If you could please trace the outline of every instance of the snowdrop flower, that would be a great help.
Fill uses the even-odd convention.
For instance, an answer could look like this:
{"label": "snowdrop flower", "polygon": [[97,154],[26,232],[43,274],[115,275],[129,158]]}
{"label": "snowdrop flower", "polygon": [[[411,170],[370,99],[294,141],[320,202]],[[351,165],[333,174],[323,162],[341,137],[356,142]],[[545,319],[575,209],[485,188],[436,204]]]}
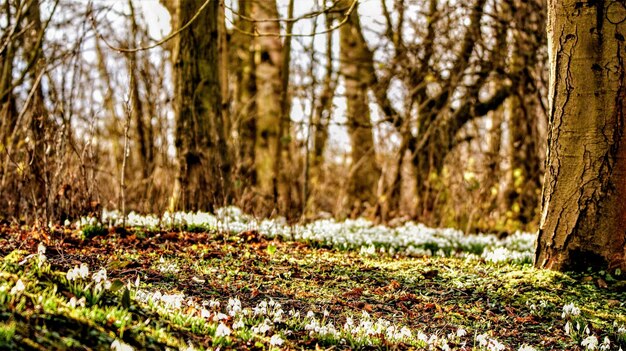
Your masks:
{"label": "snowdrop flower", "polygon": [[283,321],[283,317],[284,311],[281,309],[277,309],[279,310],[274,311],[273,316],[273,322],[275,323],[279,323]]}
{"label": "snowdrop flower", "polygon": [[352,318],[351,317],[347,317],[346,321],[344,325],[344,329],[346,330],[350,330],[354,326],[354,322]]}
{"label": "snowdrop flower", "polygon": [[240,319],[232,325],[232,328],[235,329],[239,329],[244,327],[245,326],[243,321],[244,320]]}
{"label": "snowdrop flower", "polygon": [[600,350],[605,351],[611,350],[610,349],[610,345],[611,343],[609,338],[607,337],[606,336],[603,340],[602,344],[600,346]]}
{"label": "snowdrop flower", "polygon": [[572,303],[564,305],[563,309],[562,318],[564,319],[570,317],[574,317],[580,315],[580,309],[577,307]]}
{"label": "snowdrop flower", "polygon": [[18,279],[14,287],[10,290],[10,294],[13,295],[19,294],[25,290],[25,286],[21,279]]}
{"label": "snowdrop flower", "polygon": [[428,336],[424,333],[421,331],[419,331],[417,336],[418,340],[419,340],[423,342],[428,342]]}
{"label": "snowdrop flower", "polygon": [[41,259],[45,260],[46,246],[42,243],[41,242],[38,244],[38,248],[37,252],[40,258]]}
{"label": "snowdrop flower", "polygon": [[133,347],[123,342],[118,339],[115,339],[112,343],[110,347],[111,350],[120,351],[133,351],[134,349]]}
{"label": "snowdrop flower", "polygon": [[85,297],[83,297],[77,300],[76,297],[72,297],[69,301],[69,306],[73,308],[76,308],[76,306],[85,307],[86,303]]}
{"label": "snowdrop flower", "polygon": [[487,335],[485,334],[478,334],[475,339],[481,347],[483,347],[487,346],[488,342]]}
{"label": "snowdrop flower", "polygon": [[217,328],[215,333],[215,337],[219,338],[220,337],[225,337],[230,335],[231,334],[231,330],[224,324],[220,322]]}
{"label": "snowdrop flower", "polygon": [[[94,282],[99,283],[103,282],[107,280],[107,274],[106,269],[102,268],[97,272],[93,274],[92,279]],[[82,270],[82,264],[81,266],[81,272]]]}
{"label": "snowdrop flower", "polygon": [[220,302],[216,300],[212,299],[209,302],[209,307],[213,309],[215,309],[219,308],[220,304]]}
{"label": "snowdrop flower", "polygon": [[233,317],[242,311],[241,300],[237,299],[230,298],[226,309],[229,315]]}
{"label": "snowdrop flower", "polygon": [[203,308],[201,311],[201,318],[209,318],[211,314],[208,310]]}
{"label": "snowdrop flower", "polygon": [[262,323],[257,326],[253,327],[252,330],[255,333],[263,335],[268,331],[272,328],[271,327],[268,320],[266,318]]}
{"label": "snowdrop flower", "polygon": [[491,339],[489,344],[488,349],[492,351],[500,351],[505,350],[506,347],[501,343],[498,341],[494,339]]}
{"label": "snowdrop flower", "polygon": [[281,346],[284,342],[284,340],[278,334],[274,334],[270,339],[270,345],[275,346]]}
{"label": "snowdrop flower", "polygon": [[588,337],[584,339],[581,343],[581,346],[585,347],[586,350],[596,350],[598,346],[598,340],[596,336],[588,336]]}
{"label": "snowdrop flower", "polygon": [[519,351],[536,351],[536,349],[531,346],[525,344],[521,346],[518,350]]}
{"label": "snowdrop flower", "polygon": [[217,314],[213,317],[214,322],[215,321],[219,321],[227,319],[228,317],[227,315],[222,313],[219,313]]}
{"label": "snowdrop flower", "polygon": [[313,311],[308,311],[308,312],[306,316],[307,319],[315,318],[315,315]]}
{"label": "snowdrop flower", "polygon": [[458,330],[457,328],[456,335],[459,339],[460,338],[466,335],[467,335],[467,333],[465,329],[461,328],[459,328]]}
{"label": "snowdrop flower", "polygon": [[[89,269],[87,264],[83,263],[82,262],[79,269],[78,267],[78,275],[81,279],[85,279],[88,277],[89,273]],[[106,277],[106,270],[105,272],[105,279]]]}

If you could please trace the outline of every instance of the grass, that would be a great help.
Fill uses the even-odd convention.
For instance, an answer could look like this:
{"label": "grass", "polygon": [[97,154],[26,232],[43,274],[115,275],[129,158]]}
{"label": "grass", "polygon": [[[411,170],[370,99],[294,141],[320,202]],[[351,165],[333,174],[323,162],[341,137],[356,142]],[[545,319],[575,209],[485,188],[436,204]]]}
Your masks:
{"label": "grass", "polygon": [[[603,272],[568,274],[536,270],[524,260],[513,262],[491,261],[480,256],[481,248],[471,247],[472,254],[463,255],[461,248],[442,257],[397,255],[353,247],[343,248],[310,240],[292,241],[281,235],[264,236],[255,232],[203,231],[195,225],[192,232],[148,230],[144,228],[129,232],[101,231],[85,242],[79,230],[61,229],[50,235],[3,228],[0,237],[0,349],[178,349],[237,349],[241,350],[318,349],[402,350],[406,349],[517,350],[525,344],[537,350],[581,350],[592,347],[591,335],[601,344],[606,336],[610,341],[610,351],[626,347],[626,284]],[[80,264],[89,266],[89,272],[81,277]],[[46,251],[38,253],[39,242],[45,242]],[[564,305],[573,304],[573,309],[564,314]],[[92,276],[100,271],[96,282]]]}

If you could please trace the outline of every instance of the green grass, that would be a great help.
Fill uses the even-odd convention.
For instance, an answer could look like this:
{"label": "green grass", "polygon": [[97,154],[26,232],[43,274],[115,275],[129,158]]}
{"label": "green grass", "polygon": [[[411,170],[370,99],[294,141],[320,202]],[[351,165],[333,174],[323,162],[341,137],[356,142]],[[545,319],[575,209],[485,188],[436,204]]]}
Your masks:
{"label": "green grass", "polygon": [[[568,274],[536,270],[527,264],[490,263],[481,258],[427,257],[420,258],[362,255],[357,251],[316,248],[305,243],[263,239],[248,241],[235,235],[216,233],[145,233],[120,236],[108,234],[83,243],[78,232],[53,235],[47,245],[46,260],[37,255],[38,239],[20,240],[21,232],[5,229],[0,235],[0,349],[109,349],[113,343],[123,343],[137,349],[182,349],[191,345],[197,349],[242,349],[259,350],[282,349],[428,349],[429,345],[441,350],[444,340],[451,349],[496,349],[493,338],[513,351],[525,344],[540,350],[582,350],[580,343],[587,336],[584,326],[601,341],[608,336],[612,342],[610,349],[626,348],[626,334],[618,328],[626,324],[626,284],[604,273]],[[82,263],[89,264],[89,277],[69,280],[66,272]],[[106,268],[110,287],[98,286],[91,276],[101,268]],[[580,315],[562,318],[563,306],[572,303],[581,309]],[[238,299],[244,312],[229,313],[229,299]],[[564,327],[568,320],[581,326],[580,332],[571,329],[568,335]],[[373,332],[356,328],[371,323]],[[412,337],[402,337],[401,329],[410,331]],[[25,285],[23,290],[16,288],[19,279]],[[343,327],[352,319],[353,327]],[[480,347],[483,339],[490,344]],[[315,318],[306,317],[311,310]]]}

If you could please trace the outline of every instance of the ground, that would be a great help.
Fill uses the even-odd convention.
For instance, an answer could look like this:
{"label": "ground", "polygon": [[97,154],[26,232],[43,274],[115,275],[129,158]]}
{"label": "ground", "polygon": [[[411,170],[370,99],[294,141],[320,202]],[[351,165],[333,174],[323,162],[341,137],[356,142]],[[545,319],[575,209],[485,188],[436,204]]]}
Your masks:
{"label": "ground", "polygon": [[126,229],[86,227],[58,227],[51,232],[7,227],[0,230],[0,349],[218,349],[314,349],[557,350],[612,349],[626,348],[626,283],[601,271],[570,274],[536,270],[525,260],[493,260],[484,255],[464,254],[462,246],[450,251],[442,244],[423,254],[406,255],[403,250],[382,252],[375,242],[363,249],[282,235],[268,235],[261,230],[228,230],[211,226],[162,229]]}

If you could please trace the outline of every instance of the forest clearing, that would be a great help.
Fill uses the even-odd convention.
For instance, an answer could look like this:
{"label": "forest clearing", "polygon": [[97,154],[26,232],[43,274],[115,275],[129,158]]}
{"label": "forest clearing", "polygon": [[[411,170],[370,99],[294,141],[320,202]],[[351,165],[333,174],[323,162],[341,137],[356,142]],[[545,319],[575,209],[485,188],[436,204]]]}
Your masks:
{"label": "forest clearing", "polygon": [[586,349],[615,350],[626,347],[626,309],[624,302],[626,284],[603,271],[566,274],[532,268],[534,234],[519,233],[503,240],[483,235],[467,235],[452,229],[439,230],[408,224],[391,230],[362,220],[345,223],[321,221],[302,227],[290,227],[271,221],[259,223],[231,208],[220,221],[210,215],[196,216],[194,224],[162,231],[146,225],[117,233],[111,228],[85,224],[82,231],[59,227],[49,234],[3,229],[0,238],[2,254],[0,296],[0,344],[5,348],[34,349],[147,349],[202,349],[277,350],[281,349],[442,350],[559,350]]}

